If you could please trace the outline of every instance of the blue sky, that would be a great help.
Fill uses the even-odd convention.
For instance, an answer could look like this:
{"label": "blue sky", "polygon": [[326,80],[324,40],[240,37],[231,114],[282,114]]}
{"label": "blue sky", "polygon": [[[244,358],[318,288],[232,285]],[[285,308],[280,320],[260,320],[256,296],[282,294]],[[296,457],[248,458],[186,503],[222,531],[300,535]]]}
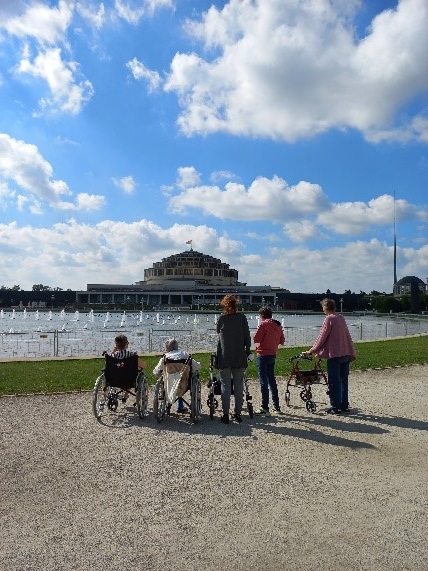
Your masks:
{"label": "blue sky", "polygon": [[393,291],[393,222],[396,217],[398,278],[411,274],[426,280],[428,273],[428,5],[426,0],[383,1],[379,0],[234,0],[210,3],[200,0],[62,0],[56,1],[0,0],[0,285],[31,289],[33,284],[84,290],[87,283],[134,283],[143,278],[143,270],[162,258],[190,248],[217,257],[239,271],[239,279],[247,284],[281,286],[296,292]]}

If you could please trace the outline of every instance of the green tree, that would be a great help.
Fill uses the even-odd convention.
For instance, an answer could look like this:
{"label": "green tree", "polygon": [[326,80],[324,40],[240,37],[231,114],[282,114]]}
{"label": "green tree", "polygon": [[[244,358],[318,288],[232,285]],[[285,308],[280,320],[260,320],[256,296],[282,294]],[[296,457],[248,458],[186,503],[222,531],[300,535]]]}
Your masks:
{"label": "green tree", "polygon": [[46,286],[42,284],[34,284],[32,287],[32,291],[51,291],[52,288],[50,286]]}

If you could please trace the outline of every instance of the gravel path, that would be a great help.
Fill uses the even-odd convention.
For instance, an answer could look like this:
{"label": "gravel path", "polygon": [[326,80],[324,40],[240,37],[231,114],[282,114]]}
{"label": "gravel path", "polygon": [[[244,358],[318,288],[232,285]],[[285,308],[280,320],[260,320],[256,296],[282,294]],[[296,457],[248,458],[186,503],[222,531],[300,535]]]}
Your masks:
{"label": "gravel path", "polygon": [[[158,425],[152,415],[142,422],[132,407],[123,407],[100,423],[92,416],[89,393],[45,396],[2,397],[1,434],[0,571],[64,571],[193,570],[214,571],[427,571],[427,408],[428,366],[414,366],[406,368],[352,373],[350,380],[353,414],[346,417],[330,417],[320,412],[307,414],[296,388],[285,416],[249,418],[246,414],[241,425],[210,421],[205,405],[202,420],[197,426],[173,414]],[[319,412],[327,402],[323,386],[313,388]],[[251,390],[258,407],[259,389],[252,381]],[[281,380],[280,389],[283,397],[285,383]]]}

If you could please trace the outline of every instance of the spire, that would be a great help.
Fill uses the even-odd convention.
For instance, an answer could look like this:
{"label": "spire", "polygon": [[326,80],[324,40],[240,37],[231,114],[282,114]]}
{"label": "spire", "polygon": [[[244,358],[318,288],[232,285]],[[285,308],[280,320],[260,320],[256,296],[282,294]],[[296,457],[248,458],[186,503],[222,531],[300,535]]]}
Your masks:
{"label": "spire", "polygon": [[394,191],[394,286],[397,282],[397,259],[396,238],[396,219],[395,200],[396,200],[395,195],[395,189]]}

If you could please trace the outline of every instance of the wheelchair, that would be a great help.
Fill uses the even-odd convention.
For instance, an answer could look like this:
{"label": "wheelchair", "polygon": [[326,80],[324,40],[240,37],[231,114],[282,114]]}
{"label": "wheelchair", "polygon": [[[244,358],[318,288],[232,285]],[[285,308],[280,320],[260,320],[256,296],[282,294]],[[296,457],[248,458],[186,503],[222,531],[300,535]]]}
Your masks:
{"label": "wheelchair", "polygon": [[[172,406],[180,397],[190,410],[190,417],[193,423],[198,423],[201,417],[201,384],[198,371],[193,371],[192,366],[192,356],[190,355],[185,359],[179,360],[167,359],[164,354],[162,375],[156,383],[154,390],[153,411],[158,423],[162,422],[165,414],[170,415]],[[189,391],[190,398],[190,402],[183,396]]]}
{"label": "wheelchair", "polygon": [[135,404],[139,417],[144,420],[147,415],[148,399],[148,383],[143,371],[138,369],[138,356],[134,355],[123,359],[118,359],[104,353],[105,362],[105,366],[100,376],[96,379],[92,395],[92,408],[94,416],[98,421],[107,411],[116,412],[122,395],[127,391],[135,398]]}
{"label": "wheelchair", "polygon": [[[210,378],[207,385],[208,391],[207,405],[209,409],[210,420],[213,420],[215,412],[219,405],[218,399],[216,397],[221,397],[221,380],[214,374],[214,370],[216,367],[216,354],[211,354],[210,359]],[[244,396],[246,403],[248,413],[251,419],[254,415],[254,408],[252,400],[252,396],[250,393],[248,380],[246,372],[244,374]],[[232,381],[232,386],[231,395],[234,395],[233,378]]]}

